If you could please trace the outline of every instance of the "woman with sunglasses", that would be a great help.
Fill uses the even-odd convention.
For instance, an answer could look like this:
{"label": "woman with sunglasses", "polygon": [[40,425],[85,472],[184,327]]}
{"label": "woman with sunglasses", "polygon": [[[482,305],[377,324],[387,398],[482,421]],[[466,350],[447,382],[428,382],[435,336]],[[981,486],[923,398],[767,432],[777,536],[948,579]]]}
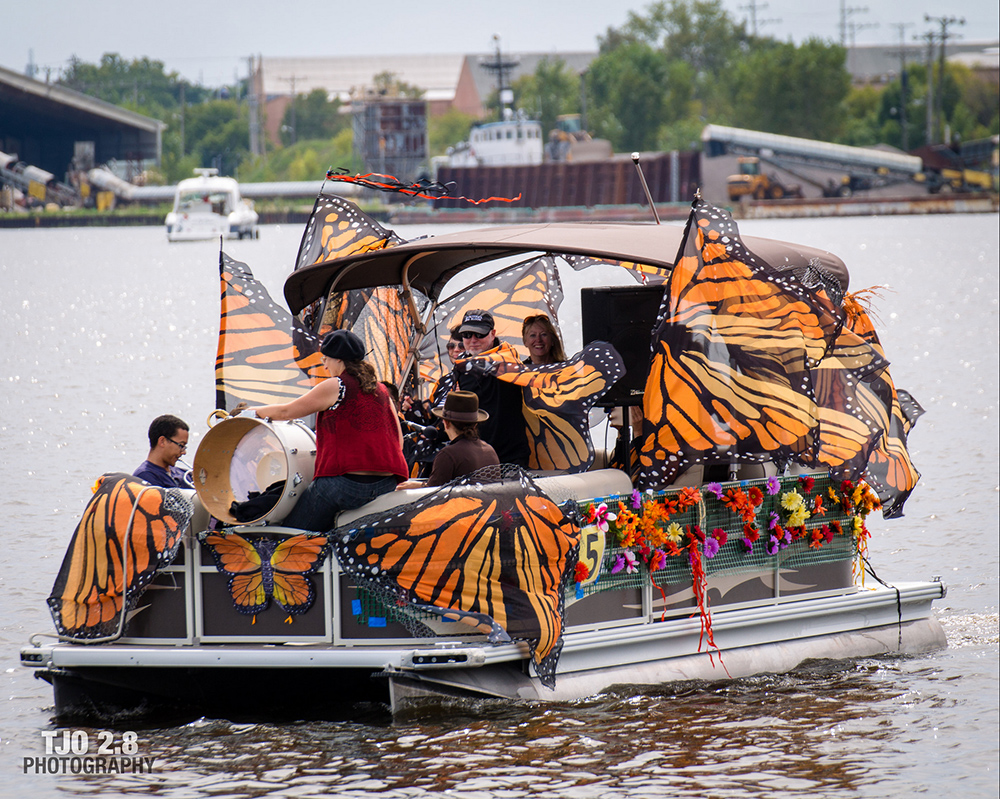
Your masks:
{"label": "woman with sunglasses", "polygon": [[257,416],[278,421],[297,419],[316,413],[317,452],[313,481],[283,522],[285,526],[323,532],[332,528],[340,511],[360,507],[382,494],[393,491],[398,483],[406,479],[408,472],[402,449],[402,435],[398,415],[387,388],[378,381],[372,366],[364,361],[365,349],[360,337],[346,330],[334,330],[324,338],[320,348],[322,363],[331,376],[289,403],[253,408]]}
{"label": "woman with sunglasses", "polygon": [[555,363],[567,360],[559,335],[552,322],[546,314],[540,314],[526,317],[522,324],[522,340],[530,355],[523,362],[527,364],[538,365]]}

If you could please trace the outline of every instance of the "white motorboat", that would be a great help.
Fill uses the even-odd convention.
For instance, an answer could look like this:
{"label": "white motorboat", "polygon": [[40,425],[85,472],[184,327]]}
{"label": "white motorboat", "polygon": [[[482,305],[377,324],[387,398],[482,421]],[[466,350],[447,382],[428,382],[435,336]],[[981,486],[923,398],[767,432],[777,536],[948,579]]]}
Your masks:
{"label": "white motorboat", "polygon": [[[924,652],[947,644],[931,604],[946,593],[940,579],[885,585],[867,565],[867,517],[882,504],[897,512],[913,484],[888,484],[883,456],[905,459],[905,433],[851,428],[839,414],[883,397],[894,419],[898,404],[882,360],[840,322],[805,371],[822,375],[822,386],[858,387],[857,373],[875,393],[821,409],[814,449],[789,457],[794,425],[765,426],[779,443],[772,452],[703,446],[692,437],[682,445],[686,469],[669,469],[655,445],[635,449],[641,473],[671,475],[667,486],[636,489],[633,473],[584,460],[578,469],[477,473],[441,488],[400,490],[340,516],[333,531],[309,536],[280,524],[311,477],[316,439],[306,424],[225,417],[204,435],[193,463],[194,490],[149,488],[123,475],[106,476],[83,519],[49,600],[59,634],[53,643],[38,634],[21,653],[21,662],[52,683],[59,717],[105,718],[164,710],[234,717],[328,717],[354,713],[359,703],[376,702],[396,711],[430,697],[558,701],[590,696],[618,684],[642,685],[692,679],[715,680],[790,669],[806,659]],[[337,291],[398,284],[436,302],[447,279],[470,265],[534,253],[559,254],[670,275],[665,296],[678,292],[676,264],[691,270],[689,231],[698,230],[699,258],[747,256],[713,236],[713,211],[703,211],[690,230],[651,225],[549,225],[495,228],[357,249],[296,270],[286,282],[285,293],[293,313]],[[804,304],[814,273],[847,279],[843,262],[828,253],[771,240],[741,240],[773,268],[766,279]],[[872,443],[869,465],[848,463],[854,435]],[[110,525],[104,559],[91,551],[100,525]],[[714,420],[725,418],[725,386],[715,381]],[[270,503],[243,514],[242,505],[276,488]],[[720,437],[756,424],[733,419],[715,431]],[[643,412],[650,425],[659,413],[648,388]],[[94,580],[80,563],[112,563]],[[652,378],[664,368],[654,344]],[[668,302],[656,328],[673,322]],[[878,393],[876,372],[892,391]],[[816,295],[835,289],[813,282]],[[843,478],[848,467],[865,477]],[[281,565],[294,552],[298,566]],[[838,384],[837,369],[852,376]]]}
{"label": "white motorboat", "polygon": [[258,238],[258,215],[254,209],[252,201],[244,199],[241,195],[238,182],[232,178],[218,176],[218,170],[211,168],[195,169],[198,176],[180,181],[177,186],[172,211],[167,215],[165,223],[168,240],[172,242],[217,239]]}

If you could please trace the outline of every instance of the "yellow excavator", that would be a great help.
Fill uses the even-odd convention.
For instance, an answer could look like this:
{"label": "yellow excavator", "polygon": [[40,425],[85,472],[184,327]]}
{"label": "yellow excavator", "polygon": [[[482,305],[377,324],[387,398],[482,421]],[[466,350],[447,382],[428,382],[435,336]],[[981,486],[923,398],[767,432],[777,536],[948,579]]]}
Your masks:
{"label": "yellow excavator", "polygon": [[739,174],[728,176],[727,185],[730,201],[738,201],[746,197],[759,200],[770,199],[774,200],[789,197],[803,197],[802,187],[798,184],[790,184],[780,181],[776,175],[763,173],[760,167],[760,158],[753,156],[744,156],[738,158],[739,166]]}
{"label": "yellow excavator", "polygon": [[594,139],[583,127],[581,114],[568,114],[558,116],[556,120],[556,127],[549,132],[545,151],[546,161],[557,161],[574,162],[601,160],[612,157],[612,149],[609,140]]}

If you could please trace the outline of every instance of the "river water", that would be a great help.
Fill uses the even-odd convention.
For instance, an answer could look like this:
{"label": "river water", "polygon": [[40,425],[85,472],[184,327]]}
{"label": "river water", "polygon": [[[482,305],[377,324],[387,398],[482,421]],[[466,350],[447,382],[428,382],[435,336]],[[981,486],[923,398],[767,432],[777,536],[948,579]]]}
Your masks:
{"label": "river water", "polygon": [[[742,232],[804,243],[839,253],[852,272],[852,289],[885,284],[876,319],[897,385],[909,390],[927,410],[910,436],[911,454],[923,477],[900,520],[872,524],[871,561],[885,581],[942,577],[950,591],[935,607],[950,640],[947,650],[920,656],[804,665],[793,673],[714,683],[688,683],[551,705],[480,704],[391,721],[380,714],[347,723],[250,724],[208,719],[136,730],[139,755],[156,758],[151,775],[57,775],[23,774],[23,759],[44,753],[42,732],[53,731],[51,688],[19,665],[19,649],[33,632],[54,632],[44,603],[96,476],[109,470],[131,471],[146,456],[145,433],[151,417],[170,411],[192,424],[193,453],[214,403],[214,361],[218,329],[218,244],[167,244],[162,228],[0,230],[0,653],[3,665],[0,724],[0,797],[128,796],[189,797],[319,796],[416,797],[442,793],[454,797],[899,797],[917,794],[996,797],[998,788],[998,362],[998,227],[995,215],[747,221]],[[227,243],[227,253],[248,263],[278,301],[302,233],[298,226],[267,226],[258,241]],[[580,344],[577,277],[569,277],[562,319],[570,352]],[[404,239],[436,231],[399,227]],[[252,716],[255,696],[246,696],[247,714]]]}

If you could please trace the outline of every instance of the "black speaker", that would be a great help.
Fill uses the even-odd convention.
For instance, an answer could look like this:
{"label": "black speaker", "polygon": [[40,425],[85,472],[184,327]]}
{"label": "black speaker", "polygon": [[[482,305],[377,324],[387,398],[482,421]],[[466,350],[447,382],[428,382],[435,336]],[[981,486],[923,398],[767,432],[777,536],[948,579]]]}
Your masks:
{"label": "black speaker", "polygon": [[581,288],[582,331],[584,344],[594,341],[606,341],[612,344],[621,356],[627,371],[625,375],[601,400],[599,405],[606,407],[641,405],[650,363],[652,333],[664,290],[663,286],[636,286],[628,287]]}

